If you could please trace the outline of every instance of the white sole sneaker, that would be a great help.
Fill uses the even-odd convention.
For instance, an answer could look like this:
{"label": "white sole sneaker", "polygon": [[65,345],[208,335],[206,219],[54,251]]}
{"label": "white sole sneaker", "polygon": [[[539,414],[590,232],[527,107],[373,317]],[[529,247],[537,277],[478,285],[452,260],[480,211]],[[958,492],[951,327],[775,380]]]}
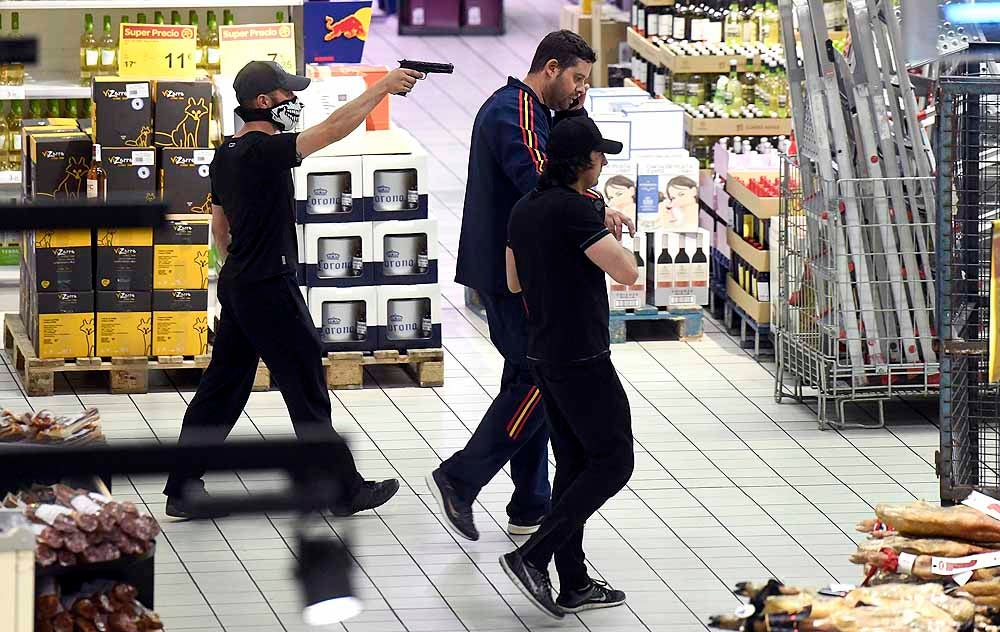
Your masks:
{"label": "white sole sneaker", "polygon": [[523,536],[528,536],[532,535],[538,531],[541,525],[532,525],[528,526],[518,525],[508,522],[507,530],[510,535]]}

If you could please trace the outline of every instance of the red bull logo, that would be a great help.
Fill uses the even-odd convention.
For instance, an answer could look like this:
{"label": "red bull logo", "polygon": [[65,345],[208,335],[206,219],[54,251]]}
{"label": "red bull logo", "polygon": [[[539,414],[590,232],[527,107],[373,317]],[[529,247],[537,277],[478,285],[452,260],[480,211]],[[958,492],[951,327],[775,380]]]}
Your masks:
{"label": "red bull logo", "polygon": [[362,8],[354,13],[339,20],[334,20],[331,16],[326,16],[326,26],[327,32],[323,41],[331,41],[339,38],[354,39],[358,39],[362,41],[366,41],[371,20],[371,8]]}

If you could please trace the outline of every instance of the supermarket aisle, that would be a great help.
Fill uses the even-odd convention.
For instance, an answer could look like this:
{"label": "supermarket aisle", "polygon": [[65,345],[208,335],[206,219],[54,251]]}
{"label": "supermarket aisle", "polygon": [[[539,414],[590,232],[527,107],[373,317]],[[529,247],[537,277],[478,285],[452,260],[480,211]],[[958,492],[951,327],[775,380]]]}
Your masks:
{"label": "supermarket aisle", "polygon": [[[496,558],[513,547],[503,528],[511,480],[503,475],[482,493],[476,515],[482,536],[479,542],[456,541],[438,521],[422,476],[467,440],[497,387],[501,364],[485,336],[485,324],[463,308],[462,289],[452,282],[471,124],[480,102],[512,73],[522,75],[539,37],[557,26],[560,0],[508,0],[508,36],[501,38],[398,38],[392,22],[375,26],[368,42],[368,61],[391,64],[402,58],[455,62],[455,76],[432,76],[406,101],[393,102],[396,123],[411,130],[431,152],[431,211],[440,221],[446,350],[446,385],[434,390],[411,388],[402,373],[386,370],[370,375],[366,390],[336,393],[333,416],[337,428],[349,437],[363,473],[371,477],[399,476],[404,484],[397,498],[379,512],[330,523],[330,528],[350,540],[359,567],[355,581],[368,610],[342,627],[350,632],[582,630],[609,632],[702,630],[705,617],[737,605],[728,589],[735,581],[773,576],[808,584],[857,580],[858,571],[848,563],[855,521],[869,516],[874,503],[937,497],[932,458],[938,434],[925,415],[934,408],[892,407],[892,426],[886,431],[817,432],[814,412],[801,405],[774,403],[771,366],[760,366],[716,327],[700,342],[629,343],[613,350],[632,404],[637,451],[636,470],[630,485],[588,524],[588,548],[594,572],[629,593],[628,607],[587,613],[553,624],[527,603],[501,572]],[[157,607],[170,631],[276,632],[306,629],[300,624],[297,586],[291,572],[294,523],[282,516],[192,524],[165,521],[157,559]],[[111,440],[175,440],[193,384],[164,381],[148,396],[109,396],[99,381],[63,383],[57,397],[26,401],[9,371],[0,382],[0,406],[77,410],[81,404],[99,406]],[[236,433],[264,438],[290,435],[291,427],[278,392],[254,394]],[[115,494],[144,503],[163,519],[162,477],[118,481]],[[272,489],[282,482],[266,474],[212,476],[209,489],[232,491]],[[1,304],[12,309],[17,299],[6,292]]]}

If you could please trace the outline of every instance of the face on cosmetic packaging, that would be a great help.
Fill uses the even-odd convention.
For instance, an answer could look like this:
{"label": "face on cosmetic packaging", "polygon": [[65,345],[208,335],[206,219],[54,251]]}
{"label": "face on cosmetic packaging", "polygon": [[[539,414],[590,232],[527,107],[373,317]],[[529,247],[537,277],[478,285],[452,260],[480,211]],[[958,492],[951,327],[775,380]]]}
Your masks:
{"label": "face on cosmetic packaging", "polygon": [[319,239],[318,250],[318,276],[325,278],[335,278],[361,276],[363,269],[361,238],[357,237],[329,237]]}
{"label": "face on cosmetic packaging", "polygon": [[307,178],[308,196],[307,212],[312,215],[343,213],[351,212],[353,205],[353,201],[351,185],[351,174],[347,172],[336,172],[334,173],[310,173]]}
{"label": "face on cosmetic packaging", "polygon": [[413,210],[419,207],[419,196],[417,178],[417,173],[415,169],[392,169],[375,171],[374,178],[375,192],[373,196],[375,211],[396,211]]}
{"label": "face on cosmetic packaging", "polygon": [[390,276],[402,275],[423,274],[427,272],[429,263],[426,234],[395,234],[385,236],[383,245],[384,249],[383,267],[385,275]]}
{"label": "face on cosmetic packaging", "polygon": [[386,326],[386,332],[389,339],[398,340],[411,340],[431,337],[432,333],[431,310],[430,300],[426,298],[412,298],[408,299],[392,299],[388,301],[388,316]]}
{"label": "face on cosmetic packaging", "polygon": [[365,301],[331,301],[323,303],[322,312],[322,341],[327,342],[345,342],[362,341],[367,338],[367,318]]}

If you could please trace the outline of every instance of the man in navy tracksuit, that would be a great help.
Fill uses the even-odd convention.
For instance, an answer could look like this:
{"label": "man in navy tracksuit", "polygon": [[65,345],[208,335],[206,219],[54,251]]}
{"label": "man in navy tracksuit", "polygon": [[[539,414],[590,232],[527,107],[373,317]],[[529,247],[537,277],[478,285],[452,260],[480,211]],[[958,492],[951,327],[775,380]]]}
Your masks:
{"label": "man in navy tracksuit", "polygon": [[[427,477],[427,484],[437,501],[447,526],[459,536],[472,540],[478,540],[471,507],[480,491],[509,461],[515,489],[507,509],[510,534],[529,535],[535,532],[550,508],[550,487],[548,479],[548,433],[540,395],[526,361],[527,331],[526,308],[520,297],[509,292],[506,279],[505,256],[508,219],[515,203],[534,188],[546,160],[545,149],[550,128],[561,118],[586,114],[582,106],[595,53],[580,36],[566,29],[548,34],[537,48],[527,77],[522,82],[512,77],[486,101],[477,114],[472,133],[466,193],[455,281],[477,291],[487,312],[491,340],[504,359],[500,390],[468,444]],[[620,235],[623,216],[609,209],[605,222]]]}

